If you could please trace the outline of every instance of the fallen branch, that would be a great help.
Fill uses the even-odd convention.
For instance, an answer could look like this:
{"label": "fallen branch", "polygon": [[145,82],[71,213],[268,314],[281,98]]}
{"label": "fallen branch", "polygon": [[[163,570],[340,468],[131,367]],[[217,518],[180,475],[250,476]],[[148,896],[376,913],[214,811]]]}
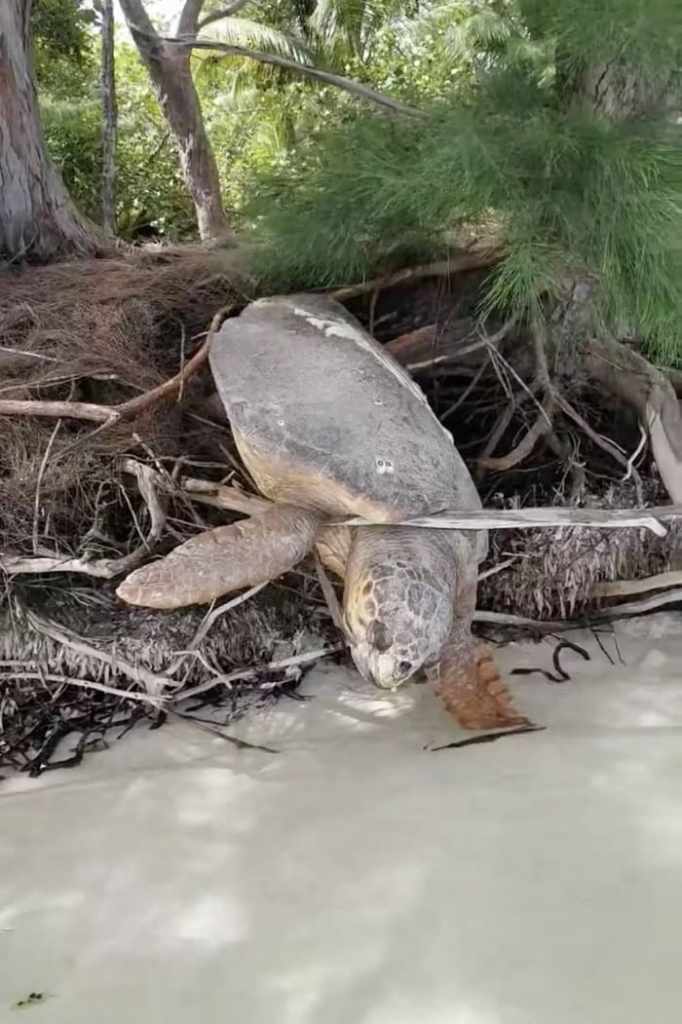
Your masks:
{"label": "fallen branch", "polygon": [[682,603],[682,588],[676,588],[639,601],[635,601],[601,610],[593,617],[593,621],[608,620],[624,617],[638,615],[655,610],[660,607],[675,603]]}
{"label": "fallen branch", "polygon": [[520,628],[542,633],[548,633],[579,629],[606,622],[647,613],[669,604],[682,603],[682,586],[639,601],[634,601],[585,614],[582,620],[535,620],[511,614],[477,610],[472,618],[474,622],[505,627]]}
{"label": "fallen branch", "polygon": [[[268,499],[241,491],[233,486],[217,484],[209,481],[188,477],[182,477],[179,482],[179,488],[193,500],[222,509],[253,515],[266,511],[274,504]],[[126,460],[123,466],[124,470],[130,471],[129,466],[134,460]]]}
{"label": "fallen branch", "polygon": [[[0,675],[0,682],[9,681],[13,682],[23,679],[32,679],[42,682],[54,682],[63,685],[74,686],[98,691],[125,699],[148,704],[160,709],[163,705],[163,701],[144,692],[120,689],[88,679],[71,676],[60,675],[41,671],[22,670],[18,671],[14,667],[7,676]],[[0,669],[4,668],[0,661]]]}
{"label": "fallen branch", "polygon": [[[662,538],[668,532],[663,524],[682,518],[682,506],[670,505],[641,510],[619,509],[529,508],[513,510],[481,510],[444,512],[436,515],[397,521],[391,524],[429,529],[482,530],[556,528],[568,528],[576,526],[599,529],[630,528],[644,528]],[[0,570],[12,575],[63,572],[78,573],[105,579],[112,579],[137,567],[149,552],[146,545],[121,558],[90,561],[59,556],[52,557],[32,557],[0,555]],[[220,487],[220,507],[254,514],[264,511],[262,499],[252,498],[228,487]],[[355,517],[326,524],[332,526],[387,526],[386,522]]]}
{"label": "fallen branch", "polygon": [[355,284],[338,288],[329,292],[330,297],[342,302],[364,295],[378,289],[383,289],[407,284],[415,280],[430,277],[441,277],[490,266],[502,259],[503,251],[500,247],[476,247],[448,259],[417,266]]}

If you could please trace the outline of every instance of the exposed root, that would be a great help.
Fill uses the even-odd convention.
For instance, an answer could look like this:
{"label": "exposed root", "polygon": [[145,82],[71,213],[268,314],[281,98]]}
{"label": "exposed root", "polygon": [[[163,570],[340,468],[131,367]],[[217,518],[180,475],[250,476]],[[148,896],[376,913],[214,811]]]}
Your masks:
{"label": "exposed root", "polygon": [[551,408],[550,401],[546,401],[545,405],[530,428],[524,436],[506,456],[497,457],[483,456],[478,459],[478,466],[484,469],[502,471],[510,469],[522,462],[531,454],[538,441],[551,430],[551,423],[548,419]]}
{"label": "exposed root", "polygon": [[499,247],[482,246],[473,248],[468,251],[455,255],[448,259],[401,270],[397,272],[356,284],[335,289],[329,295],[341,303],[381,289],[410,284],[419,278],[450,276],[455,274],[491,266],[498,262],[503,257],[503,250]]}
{"label": "exposed root", "polygon": [[648,433],[659,472],[672,501],[676,503],[682,501],[682,415],[673,386],[667,376],[653,366],[640,354],[613,339],[590,338],[583,350],[583,360],[590,377],[611,394],[636,410],[642,425]]}

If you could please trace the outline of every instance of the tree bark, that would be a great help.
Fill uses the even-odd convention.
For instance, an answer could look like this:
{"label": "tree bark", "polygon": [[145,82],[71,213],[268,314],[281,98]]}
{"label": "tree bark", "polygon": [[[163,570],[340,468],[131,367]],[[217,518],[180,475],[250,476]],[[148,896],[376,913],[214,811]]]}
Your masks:
{"label": "tree bark", "polygon": [[642,69],[616,61],[586,66],[575,78],[573,84],[573,101],[591,112],[614,121],[634,120],[649,117],[658,117],[667,112],[672,113],[677,105],[676,86],[676,74],[673,69],[665,70],[654,76],[643,73]]}
{"label": "tree bark", "polygon": [[106,231],[112,235],[116,233],[115,212],[116,149],[117,133],[117,109],[115,80],[114,23],[113,0],[102,0],[101,52],[102,56],[101,84],[102,104],[102,222]]}
{"label": "tree bark", "polygon": [[0,256],[11,259],[30,258],[51,260],[63,255],[92,253],[101,246],[94,229],[75,209],[59,175],[45,152],[33,76],[30,33],[31,0],[1,0],[0,5]]}
{"label": "tree bark", "polygon": [[[219,176],[214,154],[206,132],[200,103],[191,73],[191,47],[165,42],[160,38],[146,12],[141,0],[121,0],[121,7],[142,59],[147,69],[160,106],[175,141],[185,182],[194,203],[200,237],[205,240],[230,237],[232,233],[223,206]],[[182,35],[194,35],[203,0],[187,0],[178,24]]]}

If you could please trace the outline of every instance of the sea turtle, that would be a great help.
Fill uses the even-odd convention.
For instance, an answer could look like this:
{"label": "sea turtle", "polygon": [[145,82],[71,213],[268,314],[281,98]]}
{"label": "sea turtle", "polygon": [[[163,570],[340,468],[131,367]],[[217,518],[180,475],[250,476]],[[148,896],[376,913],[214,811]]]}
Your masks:
{"label": "sea turtle", "polygon": [[[482,507],[475,485],[449,434],[438,421],[419,386],[338,302],[319,294],[302,294],[261,299],[222,325],[210,352],[210,365],[241,456],[262,494],[276,503],[262,514],[197,535],[163,558],[137,569],[118,587],[118,595],[130,604],[167,609],[208,602],[228,592],[275,578],[300,562],[315,547],[322,562],[344,580],[343,625],[355,664],[363,676],[384,688],[394,688],[425,671],[462,725],[477,728],[523,723],[527,720],[516,714],[488,653],[472,638],[471,625],[476,599],[478,565],[487,548],[487,534],[393,525],[407,519],[448,509],[477,509]],[[333,524],[348,517],[363,517],[383,524],[347,527]]]}

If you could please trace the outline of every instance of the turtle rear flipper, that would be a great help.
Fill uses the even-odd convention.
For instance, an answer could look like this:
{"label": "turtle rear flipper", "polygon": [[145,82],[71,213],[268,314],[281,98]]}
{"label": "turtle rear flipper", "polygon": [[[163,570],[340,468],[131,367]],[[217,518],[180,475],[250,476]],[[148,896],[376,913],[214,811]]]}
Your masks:
{"label": "turtle rear flipper", "polygon": [[312,549],[321,520],[317,514],[295,506],[279,505],[256,516],[197,535],[174,549],[168,556],[135,570],[118,586],[117,595],[128,604],[160,609],[175,609],[194,604],[208,603],[229,592],[266,582],[292,569]]}

